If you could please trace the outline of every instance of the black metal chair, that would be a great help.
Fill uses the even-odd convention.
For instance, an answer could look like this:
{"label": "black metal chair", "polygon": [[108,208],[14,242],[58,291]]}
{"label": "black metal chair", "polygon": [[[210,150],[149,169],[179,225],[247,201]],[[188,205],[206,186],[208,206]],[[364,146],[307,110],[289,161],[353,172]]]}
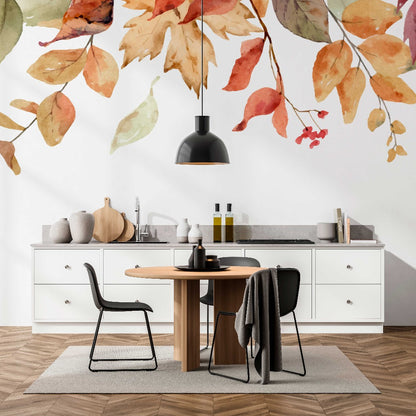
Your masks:
{"label": "black metal chair", "polygon": [[[278,288],[279,302],[280,318],[292,312],[294,320],[300,354],[303,368],[303,372],[298,372],[283,369],[282,371],[289,373],[298,375],[302,377],[306,375],[306,368],[301,344],[296,317],[294,309],[296,308],[297,304],[300,285],[300,274],[298,270],[293,268],[282,268],[277,265],[278,277]],[[215,344],[216,334],[220,316],[236,316],[236,313],[226,312],[221,311],[217,314],[215,326],[211,352],[208,366],[208,370],[210,374],[248,383],[250,379],[247,345],[246,348],[246,355],[247,379],[241,379],[212,371],[212,357]]]}
{"label": "black metal chair", "polygon": [[[237,266],[256,267],[260,267],[260,263],[255,258],[247,257],[219,257],[220,265],[227,266]],[[207,293],[200,298],[200,302],[207,306],[207,318],[206,322],[207,328],[206,334],[207,334],[206,346],[200,350],[202,351],[209,348],[209,306],[213,306],[213,280],[208,280],[208,286]]]}
{"label": "black metal chair", "polygon": [[[90,371],[95,372],[122,371],[152,371],[157,369],[158,365],[147,312],[153,312],[152,308],[147,304],[139,302],[116,302],[104,300],[101,295],[95,271],[93,267],[88,263],[84,263],[88,273],[92,294],[95,305],[100,310],[95,333],[89,357],[90,359],[88,367]],[[97,359],[93,357],[103,314],[104,311],[118,312],[135,311],[141,311],[144,313],[149,340],[152,353],[152,356],[148,358],[133,358],[111,359]],[[154,359],[155,363],[154,367],[149,368],[103,369],[93,369],[91,366],[92,362],[131,361],[150,361]]]}

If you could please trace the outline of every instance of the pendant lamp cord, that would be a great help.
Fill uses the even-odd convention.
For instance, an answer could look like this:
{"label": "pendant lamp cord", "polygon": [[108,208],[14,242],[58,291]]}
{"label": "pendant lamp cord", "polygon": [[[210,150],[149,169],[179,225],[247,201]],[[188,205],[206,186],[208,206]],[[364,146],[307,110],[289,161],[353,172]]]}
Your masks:
{"label": "pendant lamp cord", "polygon": [[204,17],[203,0],[201,0],[201,116],[205,115],[204,114],[203,100],[204,88],[204,50],[203,46],[204,36]]}

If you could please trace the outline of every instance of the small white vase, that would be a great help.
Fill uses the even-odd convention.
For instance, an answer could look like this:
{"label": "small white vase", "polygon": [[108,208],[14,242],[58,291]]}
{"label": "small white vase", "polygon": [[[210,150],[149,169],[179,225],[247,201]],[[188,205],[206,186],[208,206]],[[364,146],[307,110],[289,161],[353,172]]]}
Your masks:
{"label": "small white vase", "polygon": [[69,222],[68,222],[67,218],[62,218],[58,220],[58,221],[51,225],[49,233],[50,240],[54,243],[67,243],[71,242],[72,238],[70,230]]}
{"label": "small white vase", "polygon": [[190,226],[187,218],[182,218],[177,227],[176,234],[178,243],[187,243],[188,241],[188,234],[190,230]]}
{"label": "small white vase", "polygon": [[89,243],[92,238],[95,220],[93,215],[84,211],[81,211],[74,213],[70,216],[69,221],[70,229],[72,237],[74,243]]}
{"label": "small white vase", "polygon": [[188,242],[191,243],[195,244],[199,242],[197,241],[200,239],[202,239],[202,233],[199,227],[199,224],[193,224],[188,234]]}

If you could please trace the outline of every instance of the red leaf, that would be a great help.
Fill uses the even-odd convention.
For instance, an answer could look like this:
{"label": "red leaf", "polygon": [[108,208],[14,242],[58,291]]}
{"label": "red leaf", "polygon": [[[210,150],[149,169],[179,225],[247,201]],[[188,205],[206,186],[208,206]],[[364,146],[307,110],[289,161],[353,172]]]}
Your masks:
{"label": "red leaf", "polygon": [[72,0],[71,4],[64,16],[62,22],[62,27],[54,39],[48,42],[39,42],[39,46],[47,46],[56,41],[61,40],[70,39],[85,35],[93,35],[105,31],[112,24],[113,16],[113,6],[114,0]]}
{"label": "red leaf", "polygon": [[248,86],[251,76],[253,70],[260,58],[263,50],[264,43],[264,39],[260,38],[253,39],[242,42],[240,51],[242,56],[236,60],[228,83],[223,89],[227,91],[236,91],[244,89]]}
{"label": "red leaf", "polygon": [[[239,0],[205,0],[203,5],[204,9],[203,8],[204,15],[221,15],[233,10]],[[185,24],[201,16],[201,0],[193,0],[189,7],[187,14],[183,20],[180,24]]]}
{"label": "red leaf", "polygon": [[251,94],[251,95],[248,99],[244,112],[244,118],[238,125],[234,127],[233,131],[240,131],[244,130],[247,126],[248,121],[252,118],[256,116],[269,114],[274,111],[281,101],[282,94],[271,88],[266,87],[258,90]]}
{"label": "red leaf", "polygon": [[[162,14],[167,11],[171,10],[180,6],[185,0],[155,0],[155,5],[153,11],[152,17],[147,20],[150,20],[161,14]],[[205,10],[204,13],[205,15]]]}
{"label": "red leaf", "polygon": [[406,16],[404,27],[404,41],[409,40],[409,45],[411,53],[413,64],[416,60],[416,0],[415,0],[409,9]]}
{"label": "red leaf", "polygon": [[287,138],[287,132],[286,130],[288,122],[288,116],[286,107],[285,103],[283,82],[279,76],[277,82],[276,89],[280,96],[280,101],[273,113],[272,119],[272,123],[276,130],[279,135],[283,137]]}
{"label": "red leaf", "polygon": [[397,7],[397,11],[398,11],[406,4],[408,0],[398,0]]}

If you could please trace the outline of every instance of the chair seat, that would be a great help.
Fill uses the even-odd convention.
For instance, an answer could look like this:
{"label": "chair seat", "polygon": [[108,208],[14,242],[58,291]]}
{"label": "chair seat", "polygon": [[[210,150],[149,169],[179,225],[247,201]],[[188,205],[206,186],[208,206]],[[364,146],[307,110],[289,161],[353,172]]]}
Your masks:
{"label": "chair seat", "polygon": [[208,293],[204,295],[204,296],[200,298],[200,302],[206,305],[208,305],[212,306],[213,304],[213,297],[212,293],[209,293],[208,291]]}
{"label": "chair seat", "polygon": [[152,308],[148,305],[144,303],[140,302],[118,302],[103,300],[102,303],[103,303],[103,307],[105,311],[146,311],[153,312]]}

